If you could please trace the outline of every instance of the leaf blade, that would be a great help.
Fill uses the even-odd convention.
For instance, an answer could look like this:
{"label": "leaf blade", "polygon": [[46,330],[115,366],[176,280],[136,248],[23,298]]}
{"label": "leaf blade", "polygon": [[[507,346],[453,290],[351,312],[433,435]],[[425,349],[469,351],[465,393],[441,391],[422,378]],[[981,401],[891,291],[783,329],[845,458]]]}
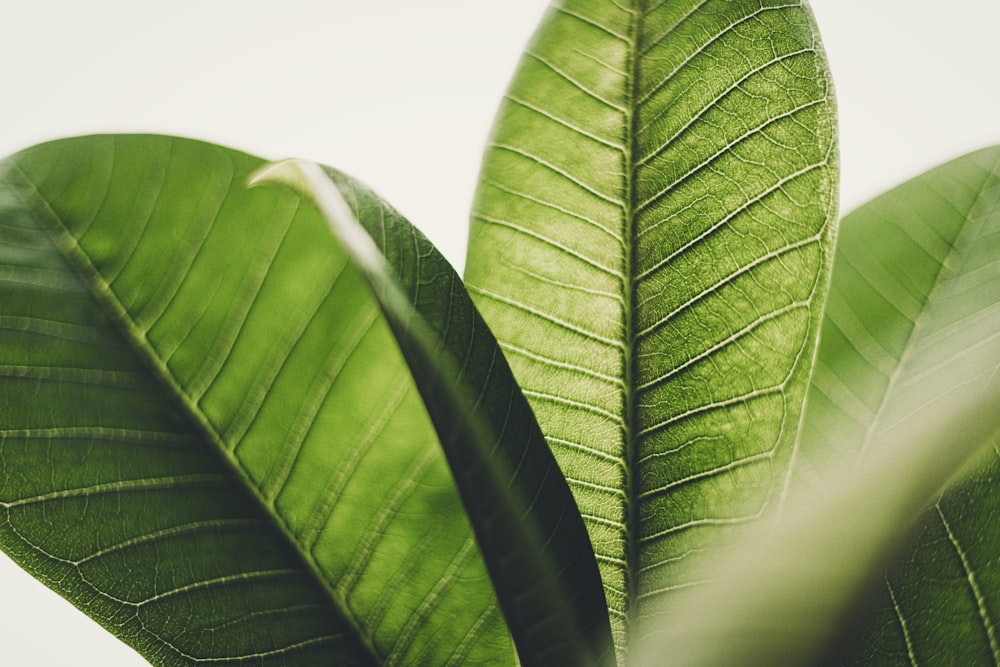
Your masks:
{"label": "leaf blade", "polygon": [[[917,411],[911,421],[899,422],[883,431],[883,446],[869,455],[863,467],[844,460],[830,467],[830,482],[822,494],[801,486],[791,492],[795,502],[780,524],[731,544],[729,552],[702,565],[705,576],[716,576],[704,589],[692,589],[667,602],[650,633],[636,646],[640,664],[658,664],[665,650],[685,664],[704,666],[740,662],[755,664],[825,664],[850,660],[858,629],[878,635],[884,628],[866,625],[868,617],[858,613],[917,519],[956,475],[983,456],[985,445],[1000,432],[1000,417],[994,412],[981,419],[983,405],[993,405],[1000,394],[1000,382],[985,386],[963,382],[964,368],[946,371],[946,381],[958,381],[956,392]],[[874,650],[863,657],[865,663],[918,661],[914,652]],[[954,640],[956,652],[943,654],[974,656],[978,646],[969,647],[964,640],[968,626]],[[982,362],[996,364],[998,345],[978,348],[972,355]]]}
{"label": "leaf blade", "polygon": [[[380,230],[360,222],[341,194],[342,176],[313,164],[295,160],[268,165],[254,180],[281,182],[314,198],[333,231],[342,242],[377,299],[403,352],[438,434],[511,629],[522,664],[606,664],[613,654],[609,621],[598,571],[582,519],[525,399],[517,387],[499,349],[454,274],[426,239],[404,225],[383,225]],[[413,270],[401,277],[389,265],[375,239],[379,230],[383,240],[394,239],[402,249],[412,245],[398,240],[413,235],[411,258],[395,262]],[[442,274],[448,275],[447,290],[434,289]],[[417,298],[417,290],[434,293],[434,298]]]}
{"label": "leaf blade", "polygon": [[[556,2],[528,49],[493,130],[473,211],[466,274],[471,293],[502,344],[582,508],[598,554],[619,649],[624,650],[627,618],[679,586],[691,585],[688,563],[723,526],[749,520],[781,498],[790,460],[829,268],[836,200],[832,102],[827,71],[808,9],[780,3],[634,3]],[[737,515],[738,496],[757,496],[760,506],[748,515]]]}
{"label": "leaf blade", "polygon": [[997,600],[996,532],[993,528],[1000,414],[994,408],[1000,397],[1000,323],[997,239],[1000,228],[1000,149],[993,147],[958,158],[907,182],[857,209],[843,219],[821,340],[804,421],[801,474],[789,522],[738,546],[739,552],[711,569],[727,573],[713,596],[692,594],[670,612],[660,640],[643,649],[650,665],[667,645],[689,664],[722,664],[739,660],[765,664],[847,663],[852,664],[990,663],[999,656],[993,611]]}
{"label": "leaf blade", "polygon": [[[844,455],[862,462],[882,448],[883,434],[958,392],[974,406],[983,400],[983,420],[989,420],[989,395],[998,363],[996,341],[1000,334],[1000,314],[995,305],[1000,286],[997,276],[998,149],[994,147],[971,153],[924,173],[855,210],[844,219],[817,367],[809,397],[805,430],[813,446],[802,451],[816,468],[829,456]],[[995,435],[991,454],[986,433],[987,454],[970,479],[934,499],[886,575],[858,656],[876,660],[891,656],[919,662],[932,655],[952,662],[994,661],[1000,654],[995,630],[996,568],[987,554],[995,550],[998,538],[989,523],[996,506],[990,483],[997,475]],[[843,423],[848,435],[837,441],[828,437],[831,427]],[[944,448],[951,439],[944,433],[940,447]]]}
{"label": "leaf blade", "polygon": [[[300,632],[345,638],[306,646],[319,653],[299,660],[373,664],[388,661],[487,659],[509,654],[509,641],[441,459],[432,427],[393,347],[392,337],[358,277],[351,272],[315,213],[289,194],[247,193],[241,184],[262,161],[233,151],[182,139],[140,137],[87,137],[35,147],[5,161],[3,196],[11,206],[4,218],[5,289],[26,289],[27,298],[5,299],[4,355],[22,376],[42,373],[21,357],[47,329],[62,336],[40,353],[61,369],[50,378],[27,377],[45,401],[31,402],[32,393],[4,390],[4,489],[8,506],[20,497],[47,496],[48,474],[72,480],[72,463],[88,452],[79,474],[109,477],[98,485],[118,492],[142,457],[94,438],[129,432],[125,413],[105,404],[93,386],[76,397],[75,411],[58,411],[56,396],[73,369],[62,342],[68,337],[95,338],[88,319],[75,315],[53,323],[44,313],[77,308],[132,339],[98,346],[91,356],[114,352],[96,378],[118,384],[124,370],[155,375],[145,398],[120,386],[134,421],[158,418],[194,437],[195,458],[168,459],[181,473],[146,475],[157,483],[202,486],[203,502],[176,503],[194,514],[237,506],[263,522],[267,539],[241,539],[215,561],[209,547],[164,556],[164,575],[139,580],[159,603],[191,604],[198,592],[228,595],[227,576],[287,572],[288,585],[269,592],[278,602],[293,594],[293,570],[305,583],[297,595],[319,596],[320,618],[302,622],[308,604],[288,602],[294,621],[287,631],[240,633],[240,609],[248,610],[244,623],[265,622],[248,601],[218,604],[231,618],[208,617],[196,632],[185,609],[159,615],[154,635],[136,648],[163,665],[182,661],[168,646],[180,642],[184,654],[225,661],[229,651],[276,662],[298,660],[279,643]],[[156,508],[133,505],[135,535],[122,535],[115,502],[99,510],[92,501],[89,522],[67,536],[48,535],[52,554],[88,539],[95,554],[159,529],[143,530]],[[91,438],[86,448],[59,450],[62,464],[24,486],[22,456],[44,456],[46,451],[23,440],[25,430],[48,436],[53,427],[71,427],[74,436]],[[104,608],[101,623],[115,628],[130,609],[124,590],[140,584],[113,574],[120,565],[109,560],[101,583],[118,602]],[[59,300],[66,287],[48,266],[62,252],[75,262],[64,274],[85,277],[83,307]],[[70,554],[54,583],[81,604],[79,576]],[[182,577],[184,558],[192,558],[190,580],[171,588],[166,576]],[[358,502],[380,487],[387,501],[379,507]],[[175,527],[217,521],[212,517],[176,518]],[[37,516],[16,526],[37,535],[41,525]],[[367,392],[385,396],[381,402],[350,400]],[[3,538],[16,546],[18,538],[8,522]],[[37,232],[53,222],[54,242]],[[203,459],[214,462],[204,473],[194,463]],[[255,560],[286,565],[253,568]],[[434,521],[409,521],[406,516],[437,517]],[[29,240],[19,229],[28,226],[36,232]],[[339,399],[354,410],[332,409]],[[380,568],[392,576],[372,577]]]}

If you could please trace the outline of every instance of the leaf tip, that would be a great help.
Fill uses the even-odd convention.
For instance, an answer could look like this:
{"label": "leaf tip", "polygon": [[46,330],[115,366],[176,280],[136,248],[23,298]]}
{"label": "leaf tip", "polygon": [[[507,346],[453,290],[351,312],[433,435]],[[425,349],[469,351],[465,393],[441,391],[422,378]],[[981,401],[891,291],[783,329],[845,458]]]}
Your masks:
{"label": "leaf tip", "polygon": [[340,190],[320,165],[314,162],[297,158],[292,158],[266,164],[251,175],[247,185],[252,188],[262,184],[281,184],[313,202],[335,236],[350,254],[356,264],[368,275],[376,275],[384,271],[384,259],[375,243],[361,224]]}
{"label": "leaf tip", "polygon": [[253,172],[248,179],[248,187],[253,188],[265,184],[284,184],[300,194],[308,196],[311,192],[308,180],[303,166],[309,163],[297,158],[293,158],[268,163]]}

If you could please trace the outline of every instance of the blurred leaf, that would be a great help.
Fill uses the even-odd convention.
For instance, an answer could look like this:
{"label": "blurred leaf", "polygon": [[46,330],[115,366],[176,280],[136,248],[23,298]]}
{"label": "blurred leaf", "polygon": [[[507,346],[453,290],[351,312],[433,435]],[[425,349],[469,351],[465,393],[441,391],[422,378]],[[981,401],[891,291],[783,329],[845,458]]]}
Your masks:
{"label": "blurred leaf", "polygon": [[[832,451],[862,456],[881,447],[886,430],[960,391],[979,410],[969,418],[988,422],[997,411],[997,400],[989,401],[1000,363],[1000,146],[961,157],[908,182],[852,212],[844,218],[805,426],[805,453],[815,463]],[[995,448],[978,466],[973,479],[945,494],[922,518],[907,548],[887,575],[862,655],[865,662],[888,660],[921,663],[932,660],[950,664],[1000,663],[1000,558],[1000,501],[995,484],[1000,475],[1000,455]],[[954,447],[953,438],[945,432],[938,447]]]}
{"label": "blurred leaf", "polygon": [[554,4],[528,49],[502,106],[487,152],[473,212],[467,272],[469,289],[504,350],[578,501],[595,546],[619,648],[626,646],[626,620],[643,617],[676,591],[697,584],[691,565],[717,535],[781,503],[807,382],[832,253],[833,216],[837,198],[832,91],[811,14],[799,4],[723,0],[639,3],[606,0],[568,0]]}
{"label": "blurred leaf", "polygon": [[[636,650],[638,665],[659,665],[667,655],[672,663],[692,667],[736,664],[779,665],[835,664],[841,661],[863,602],[920,514],[956,473],[978,457],[989,437],[1000,429],[1000,414],[996,410],[983,419],[983,405],[995,405],[1000,398],[1000,383],[994,381],[985,389],[959,384],[957,392],[918,411],[911,419],[883,432],[881,449],[869,456],[863,466],[848,465],[835,468],[828,488],[822,493],[810,493],[800,488],[790,495],[788,515],[775,528],[746,535],[725,556],[702,563],[701,574],[714,580],[704,587],[688,590],[669,601]],[[983,354],[979,361],[995,361],[996,347]],[[946,379],[959,379],[957,372]]]}
{"label": "blurred leaf", "polygon": [[[246,661],[264,665],[487,663],[513,660],[510,640],[431,422],[391,333],[367,287],[314,208],[282,188],[247,190],[244,184],[263,161],[217,146],[159,136],[77,138],[38,146],[0,161],[0,543],[11,557],[158,665]],[[404,224],[364,188],[340,178],[358,216],[374,227]],[[418,248],[385,250],[413,260]]]}

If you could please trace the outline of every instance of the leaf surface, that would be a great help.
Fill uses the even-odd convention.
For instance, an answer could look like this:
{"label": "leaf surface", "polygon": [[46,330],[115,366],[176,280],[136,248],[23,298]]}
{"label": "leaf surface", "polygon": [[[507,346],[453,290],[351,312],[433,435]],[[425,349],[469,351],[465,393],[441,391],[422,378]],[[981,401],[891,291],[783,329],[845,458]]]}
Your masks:
{"label": "leaf surface", "polygon": [[[781,522],[733,541],[728,552],[701,565],[701,573],[714,579],[704,587],[688,589],[666,603],[661,618],[645,632],[636,650],[638,665],[659,665],[667,653],[679,664],[697,667],[734,664],[773,665],[844,664],[855,647],[856,631],[869,623],[863,607],[918,518],[956,475],[986,454],[993,456],[989,442],[1000,430],[1000,412],[983,409],[1000,401],[1000,383],[967,382],[966,368],[960,365],[940,370],[941,379],[955,389],[933,401],[913,403],[913,416],[881,431],[879,448],[866,457],[862,466],[851,460],[829,468],[829,484],[820,492],[800,485],[789,493],[789,509]],[[976,660],[971,664],[990,663],[989,653],[975,637],[984,626],[968,614],[950,620],[945,610],[945,626],[955,633],[947,642],[925,653],[866,651],[861,664],[966,664],[951,658],[962,657]],[[945,606],[930,597],[938,592],[938,571],[917,583],[928,618],[937,618]],[[1000,345],[995,341],[971,350],[965,360],[996,366]],[[966,586],[975,587],[976,578],[970,575]],[[868,626],[879,635],[885,628]],[[934,551],[942,546],[926,543]]]}
{"label": "leaf surface", "polygon": [[658,609],[654,601],[693,584],[690,565],[719,532],[780,505],[793,450],[831,257],[836,175],[832,92],[811,14],[799,3],[751,1],[631,2],[568,0],[555,3],[529,47],[502,106],[487,153],[474,206],[466,274],[470,291],[505,351],[577,499],[595,546],[620,651],[626,644],[626,624]]}
{"label": "leaf surface", "polygon": [[[864,466],[868,456],[883,447],[886,432],[955,395],[966,396],[972,410],[970,419],[986,423],[996,415],[996,389],[1000,367],[1000,148],[994,147],[964,156],[913,179],[857,209],[843,219],[817,365],[810,390],[806,422],[803,474],[823,485],[823,460],[832,455],[848,455]],[[1000,502],[995,491],[1000,472],[997,439],[970,479],[941,496],[922,517],[908,546],[888,571],[860,660],[879,662],[979,664],[1000,662],[1000,532],[995,528]],[[942,449],[958,446],[947,433],[938,445]]]}
{"label": "leaf surface", "polygon": [[[14,559],[157,664],[252,662],[271,665],[360,664],[466,664],[512,660],[510,640],[436,436],[401,353],[370,292],[314,207],[282,188],[246,190],[247,178],[264,162],[228,149],[178,138],[138,136],[80,138],[34,147],[0,162],[0,541]],[[395,213],[359,184],[342,180],[359,216],[377,230],[404,224]],[[401,263],[429,252],[411,236],[382,238]],[[424,285],[429,302],[439,285]]]}
{"label": "leaf surface", "polygon": [[[788,514],[774,530],[762,530],[734,544],[729,554],[703,566],[704,573],[722,573],[717,583],[671,600],[654,638],[640,647],[641,664],[659,664],[665,652],[684,665],[757,664],[991,664],[997,662],[995,631],[998,537],[995,527],[1000,388],[1000,243],[1000,148],[990,148],[943,165],[862,206],[842,221],[817,367],[807,404],[800,470],[804,479],[791,491]],[[874,615],[864,613],[873,591],[881,592]],[[957,477],[960,483],[941,493]]]}
{"label": "leaf surface", "polygon": [[[522,393],[517,387],[496,342],[476,312],[455,273],[425,239],[399,218],[378,229],[363,227],[343,199],[340,175],[303,160],[289,160],[266,167],[256,179],[282,182],[312,197],[377,299],[407,361],[433,421],[516,644],[521,665],[594,665],[614,660],[613,643],[600,577],[582,517]],[[383,239],[393,239],[393,247],[419,246],[412,280],[400,282],[371,235],[380,231]],[[417,290],[434,294],[434,299],[421,301]]]}

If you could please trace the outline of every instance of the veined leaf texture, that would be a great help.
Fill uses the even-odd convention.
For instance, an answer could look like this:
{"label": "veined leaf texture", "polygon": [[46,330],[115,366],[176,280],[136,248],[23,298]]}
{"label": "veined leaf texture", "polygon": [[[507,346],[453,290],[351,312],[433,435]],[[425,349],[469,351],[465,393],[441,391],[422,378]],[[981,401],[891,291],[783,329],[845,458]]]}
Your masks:
{"label": "veined leaf texture", "polygon": [[[217,146],[166,137],[121,136],[74,139],[37,146],[0,162],[0,290],[0,388],[4,409],[0,448],[0,539],[13,558],[157,664],[440,664],[513,660],[510,639],[430,420],[377,306],[316,210],[283,188],[246,189],[247,179],[264,161]],[[343,181],[356,214],[376,229],[396,226],[393,251],[414,258],[427,241],[404,233],[397,215],[361,186]]]}
{"label": "veined leaf texture", "polygon": [[469,290],[499,339],[576,496],[595,546],[620,651],[629,639],[625,630],[646,618],[670,591],[695,585],[690,564],[726,530],[779,508],[796,458],[795,443],[832,256],[837,174],[834,110],[829,76],[810,11],[799,2],[724,1],[638,2],[571,0],[554,4],[529,47],[501,108],[487,151],[474,209],[466,274]]}

